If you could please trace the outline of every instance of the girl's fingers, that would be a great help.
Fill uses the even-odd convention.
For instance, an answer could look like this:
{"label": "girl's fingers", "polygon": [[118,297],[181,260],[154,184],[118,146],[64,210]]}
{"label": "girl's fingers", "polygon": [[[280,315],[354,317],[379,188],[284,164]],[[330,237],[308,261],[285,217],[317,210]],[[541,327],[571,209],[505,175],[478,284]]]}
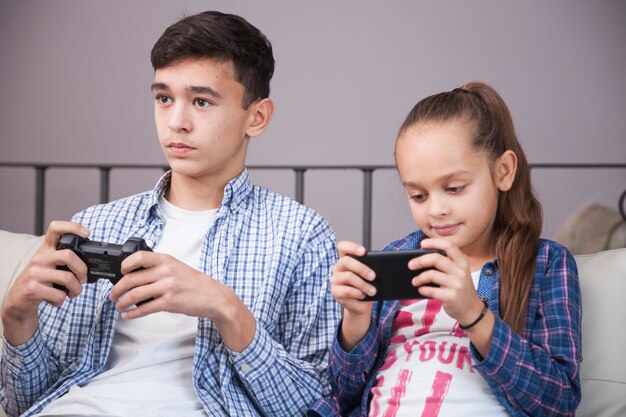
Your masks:
{"label": "girl's fingers", "polygon": [[446,287],[450,285],[449,275],[436,269],[430,269],[421,273],[412,279],[411,284],[416,287],[418,287],[430,284],[436,285],[440,287]]}
{"label": "girl's fingers", "polygon": [[362,300],[366,295],[360,290],[353,287],[347,286],[341,286],[339,287],[332,287],[331,293],[335,299],[336,299],[343,305],[353,300]]}
{"label": "girl's fingers", "polygon": [[429,238],[421,241],[420,246],[425,249],[437,249],[442,250],[446,253],[446,257],[450,259],[456,263],[465,261],[465,257],[462,253],[458,247],[451,242],[447,240],[440,238]]}
{"label": "girl's fingers", "polygon": [[342,256],[336,264],[334,268],[334,273],[350,272],[359,276],[366,280],[371,281],[375,279],[375,275],[374,271],[358,260],[350,256]]}
{"label": "girl's fingers", "polygon": [[[364,280],[361,276],[349,271],[334,274],[331,278],[331,290],[334,296],[337,290],[338,297],[344,297],[344,294],[352,294],[352,297],[347,297],[349,298],[362,299],[366,294],[372,296],[376,293],[375,287]],[[349,288],[357,291],[344,291],[345,288]]]}
{"label": "girl's fingers", "polygon": [[337,246],[338,251],[340,256],[350,255],[361,256],[365,255],[366,249],[361,245],[357,243],[349,241],[340,241]]}
{"label": "girl's fingers", "polygon": [[445,251],[445,256],[438,253],[427,254],[413,259],[409,262],[409,268],[415,270],[426,268],[435,268],[443,272],[452,274],[461,272],[467,270],[469,266],[466,258],[457,246],[450,242],[442,239],[424,239],[421,243],[422,248],[427,249],[437,249]]}

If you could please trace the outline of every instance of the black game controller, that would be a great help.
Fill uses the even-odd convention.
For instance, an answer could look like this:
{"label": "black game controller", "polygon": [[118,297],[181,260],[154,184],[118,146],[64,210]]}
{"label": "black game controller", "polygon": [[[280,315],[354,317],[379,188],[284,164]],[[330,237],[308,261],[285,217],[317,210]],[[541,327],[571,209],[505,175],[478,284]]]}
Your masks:
{"label": "black game controller", "polygon": [[[70,249],[88,266],[87,283],[93,283],[100,279],[105,279],[110,281],[114,286],[122,277],[121,268],[121,264],[124,259],[135,252],[142,251],[153,251],[146,243],[144,239],[137,237],[131,237],[122,245],[112,244],[104,242],[93,241],[73,234],[63,234],[57,247],[58,250]],[[67,288],[54,283],[54,287],[68,292]],[[59,266],[56,268],[69,271],[68,266]]]}

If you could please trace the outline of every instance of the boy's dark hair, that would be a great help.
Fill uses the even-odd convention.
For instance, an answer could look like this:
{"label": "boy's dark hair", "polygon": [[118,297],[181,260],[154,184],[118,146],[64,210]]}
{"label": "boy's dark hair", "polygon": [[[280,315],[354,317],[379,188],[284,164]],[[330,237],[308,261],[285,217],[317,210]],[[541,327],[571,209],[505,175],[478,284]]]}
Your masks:
{"label": "boy's dark hair", "polygon": [[229,61],[233,63],[235,80],[242,84],[244,88],[244,94],[242,106],[246,108],[256,100],[268,97],[270,92],[270,83],[274,70],[274,61],[271,43],[259,30],[240,16],[213,11],[206,11],[182,19],[167,28],[155,44],[151,53],[151,60],[154,70],[161,69],[189,58],[201,59],[206,58],[224,62]]}

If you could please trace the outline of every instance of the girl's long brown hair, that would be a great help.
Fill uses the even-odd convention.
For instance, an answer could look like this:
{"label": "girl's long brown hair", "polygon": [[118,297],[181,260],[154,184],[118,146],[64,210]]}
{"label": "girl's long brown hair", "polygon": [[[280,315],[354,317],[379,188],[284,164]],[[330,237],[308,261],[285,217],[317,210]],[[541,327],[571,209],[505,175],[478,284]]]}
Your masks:
{"label": "girl's long brown hair", "polygon": [[514,181],[509,191],[499,193],[497,211],[492,233],[494,250],[500,275],[500,316],[519,334],[523,333],[530,289],[535,274],[537,249],[543,221],[541,206],[534,194],[531,183],[529,166],[525,155],[516,135],[509,110],[502,98],[492,87],[484,83],[472,81],[459,89],[430,96],[417,103],[406,118],[400,129],[398,137],[411,127],[422,122],[443,122],[459,119],[470,123],[475,129],[475,136],[472,144],[475,150],[487,153],[492,167],[492,175],[496,160],[507,150],[513,151],[517,157],[518,163]]}

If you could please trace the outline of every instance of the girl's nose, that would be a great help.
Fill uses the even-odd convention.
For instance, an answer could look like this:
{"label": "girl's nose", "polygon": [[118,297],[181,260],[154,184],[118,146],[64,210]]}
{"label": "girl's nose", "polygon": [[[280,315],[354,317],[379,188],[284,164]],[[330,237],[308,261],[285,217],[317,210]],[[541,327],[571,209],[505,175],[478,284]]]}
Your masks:
{"label": "girl's nose", "polygon": [[448,215],[450,213],[450,209],[445,198],[439,196],[431,195],[430,200],[429,215],[436,218]]}

